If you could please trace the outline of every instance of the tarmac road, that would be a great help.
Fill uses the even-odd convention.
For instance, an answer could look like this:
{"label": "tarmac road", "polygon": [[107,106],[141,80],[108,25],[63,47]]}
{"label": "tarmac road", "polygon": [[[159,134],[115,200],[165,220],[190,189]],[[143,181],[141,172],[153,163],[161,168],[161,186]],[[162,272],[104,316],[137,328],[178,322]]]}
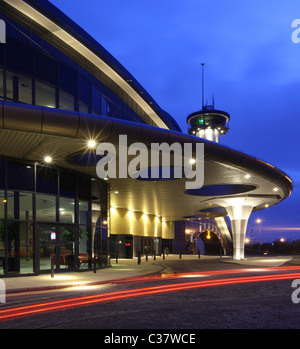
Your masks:
{"label": "tarmac road", "polygon": [[[298,329],[300,325],[300,304],[295,304],[291,297],[294,290],[291,286],[293,279],[288,280],[272,281],[199,288],[165,293],[112,301],[43,314],[35,316],[30,316],[0,323],[0,329],[12,328],[17,329],[80,329],[125,330],[174,330],[233,329]],[[218,259],[210,260],[170,260],[156,261],[161,271],[167,275],[174,273],[189,273],[215,270],[250,269],[257,270],[257,261],[253,260],[247,264],[221,263]],[[94,289],[93,293],[103,293],[125,291],[139,288],[173,284],[176,285],[183,280],[166,278],[158,283],[154,280],[143,283],[125,283],[111,282]],[[63,295],[63,290],[54,292],[44,291],[45,293],[29,297],[33,302],[33,297],[40,302],[59,299],[58,298],[74,296],[73,291],[69,290]],[[89,289],[76,292],[76,296],[81,296],[91,294]],[[191,275],[185,278],[184,282],[194,282],[196,278]],[[28,299],[23,298],[17,301],[21,304],[28,303]],[[229,277],[234,278],[244,276],[240,273]],[[209,278],[225,278],[223,274]]]}

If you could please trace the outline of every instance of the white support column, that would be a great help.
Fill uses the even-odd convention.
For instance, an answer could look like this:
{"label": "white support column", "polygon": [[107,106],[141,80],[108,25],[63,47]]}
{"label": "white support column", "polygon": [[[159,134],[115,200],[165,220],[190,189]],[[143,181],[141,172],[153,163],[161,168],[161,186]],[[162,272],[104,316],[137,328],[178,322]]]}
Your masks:
{"label": "white support column", "polygon": [[232,227],[233,243],[233,259],[236,260],[244,259],[244,248],[246,231],[249,218],[253,208],[253,206],[245,205],[241,197],[234,202],[232,206],[225,207],[228,214],[230,218]]}

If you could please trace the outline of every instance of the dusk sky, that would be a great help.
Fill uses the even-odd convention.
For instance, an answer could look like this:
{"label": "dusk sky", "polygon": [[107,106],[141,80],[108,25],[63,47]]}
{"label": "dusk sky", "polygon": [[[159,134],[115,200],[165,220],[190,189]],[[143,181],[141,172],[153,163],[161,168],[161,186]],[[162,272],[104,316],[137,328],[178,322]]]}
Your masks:
{"label": "dusk sky", "polygon": [[293,240],[300,238],[300,95],[300,43],[296,44],[292,40],[292,34],[297,28],[292,28],[292,22],[300,17],[300,0],[254,0],[250,1],[228,0],[105,0],[51,0],[55,5],[91,35],[125,67],[151,95],[161,107],[174,117],[183,131],[187,132],[186,118],[188,114],[201,109],[202,103],[201,74],[201,63],[205,61],[205,97],[210,105],[214,93],[216,109],[227,111],[231,117],[229,133],[220,140],[222,144],[269,162],[284,171],[294,180],[294,190],[291,196],[279,205],[252,214],[249,220],[248,235],[253,228],[253,237],[257,237],[258,233],[256,218],[262,218],[261,237],[263,241],[273,241],[278,238],[283,237]]}

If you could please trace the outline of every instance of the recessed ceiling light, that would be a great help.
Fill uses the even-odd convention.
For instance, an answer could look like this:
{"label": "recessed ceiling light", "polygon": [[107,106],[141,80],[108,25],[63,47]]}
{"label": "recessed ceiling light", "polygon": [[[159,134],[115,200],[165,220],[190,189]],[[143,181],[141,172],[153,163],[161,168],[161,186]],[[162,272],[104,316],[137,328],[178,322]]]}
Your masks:
{"label": "recessed ceiling light", "polygon": [[44,160],[46,163],[51,163],[52,161],[52,157],[50,156],[46,156],[45,155]]}
{"label": "recessed ceiling light", "polygon": [[245,176],[246,180],[247,179],[251,178],[251,175],[247,174]]}
{"label": "recessed ceiling light", "polygon": [[89,148],[95,148],[96,144],[97,143],[93,140],[89,140],[87,144]]}
{"label": "recessed ceiling light", "polygon": [[272,189],[274,190],[272,191],[276,191],[280,190],[276,187]]}

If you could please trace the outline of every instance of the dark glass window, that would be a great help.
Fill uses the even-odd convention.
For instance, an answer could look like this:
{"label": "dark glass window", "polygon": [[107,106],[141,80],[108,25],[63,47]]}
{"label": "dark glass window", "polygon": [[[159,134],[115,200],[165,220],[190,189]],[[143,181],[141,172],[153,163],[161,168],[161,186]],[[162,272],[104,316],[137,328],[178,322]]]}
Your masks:
{"label": "dark glass window", "polygon": [[50,167],[44,166],[46,167],[38,166],[37,165],[36,176],[36,182],[37,192],[39,192],[53,194],[57,195],[58,193],[58,172],[57,170]]}
{"label": "dark glass window", "polygon": [[3,98],[5,94],[4,93],[4,77],[3,70],[4,69],[0,68],[0,99],[4,99]]}
{"label": "dark glass window", "polygon": [[89,81],[84,78],[80,75],[78,75],[78,105],[79,111],[86,112],[90,111],[89,110],[90,102],[90,85]]}
{"label": "dark glass window", "polygon": [[36,52],[35,59],[35,67],[36,77],[49,83],[53,85],[57,85],[58,83],[58,62],[49,56],[44,54],[40,52]]}
{"label": "dark glass window", "polygon": [[74,198],[78,197],[77,196],[77,176],[71,173],[66,171],[60,170],[60,195],[69,197]]}
{"label": "dark glass window", "polygon": [[6,53],[6,64],[8,68],[27,74],[32,75],[33,73],[33,52],[32,48],[26,45],[20,45],[20,41],[9,39],[5,45]]}
{"label": "dark glass window", "polygon": [[64,64],[60,64],[59,79],[59,86],[65,91],[72,95],[76,96],[77,86],[77,74],[75,71]]}
{"label": "dark glass window", "polygon": [[8,161],[7,164],[7,169],[8,187],[9,189],[13,189],[24,190],[33,191],[34,189],[34,167],[33,165],[29,165],[12,162]]}
{"label": "dark glass window", "polygon": [[[5,188],[5,179],[6,161],[2,159],[0,159],[0,188],[3,189]],[[0,198],[1,200],[1,196]]]}
{"label": "dark glass window", "polygon": [[92,113],[95,114],[100,114],[101,108],[101,98],[100,93],[96,88],[92,86]]}
{"label": "dark glass window", "polygon": [[78,179],[78,198],[82,200],[91,200],[91,179],[83,176],[79,176]]}

